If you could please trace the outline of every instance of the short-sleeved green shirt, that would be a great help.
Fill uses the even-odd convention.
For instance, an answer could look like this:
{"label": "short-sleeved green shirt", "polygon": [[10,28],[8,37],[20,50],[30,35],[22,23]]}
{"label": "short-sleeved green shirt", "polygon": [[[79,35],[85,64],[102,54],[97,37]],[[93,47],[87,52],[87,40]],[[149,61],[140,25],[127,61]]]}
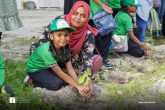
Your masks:
{"label": "short-sleeved green shirt", "polygon": [[3,58],[1,52],[0,54],[0,88],[1,88],[4,82],[4,76],[5,78],[4,69],[4,63]]}
{"label": "short-sleeved green shirt", "polygon": [[27,60],[26,64],[27,68],[27,72],[30,73],[31,73],[45,69],[48,69],[58,65],[59,64],[61,64],[70,60],[70,57],[69,48],[65,47],[62,48],[60,52],[61,53],[56,53],[54,48],[53,50],[54,50],[53,55],[52,53],[52,49],[50,45],[50,42],[46,42],[48,43],[45,43],[41,45],[37,48],[36,49],[29,57]]}
{"label": "short-sleeved green shirt", "polygon": [[[98,5],[94,2],[92,1],[94,0],[90,0],[91,16],[92,18],[93,16],[94,15],[98,12],[104,9]],[[107,0],[107,5],[112,8],[121,8],[120,1],[122,0]],[[103,3],[104,3],[104,0],[99,0]]]}
{"label": "short-sleeved green shirt", "polygon": [[114,30],[113,34],[122,35],[127,35],[128,31],[133,30],[133,26],[132,19],[128,13],[121,11],[119,11],[115,17],[115,21],[117,25],[117,27],[115,31]]}

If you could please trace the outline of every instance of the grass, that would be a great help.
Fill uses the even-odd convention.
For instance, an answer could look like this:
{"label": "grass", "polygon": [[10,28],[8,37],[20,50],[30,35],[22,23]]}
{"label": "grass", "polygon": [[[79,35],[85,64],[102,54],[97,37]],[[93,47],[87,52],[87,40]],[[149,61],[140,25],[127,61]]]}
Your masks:
{"label": "grass", "polygon": [[154,44],[157,45],[155,46],[165,44],[165,37],[161,38],[159,38],[155,39],[155,40]]}
{"label": "grass", "polygon": [[[157,64],[158,69],[152,73],[148,73],[144,75],[139,78],[133,80],[126,84],[120,84],[112,83],[108,83],[103,80],[100,83],[104,89],[105,89],[111,94],[109,98],[110,101],[109,101],[113,106],[117,106],[118,108],[116,109],[121,110],[130,110],[134,109],[132,107],[138,104],[138,102],[145,101],[156,101],[154,102],[159,103],[160,102],[165,103],[165,93],[151,94],[148,92],[149,88],[153,86],[157,81],[157,80],[164,79],[165,79],[164,75],[165,71],[165,64],[161,65]],[[157,79],[156,81],[152,79],[153,77]],[[120,91],[121,93],[122,94],[118,94],[117,91]]]}
{"label": "grass", "polygon": [[39,37],[36,37],[34,36],[30,38],[30,39],[25,37],[21,38],[18,38],[14,39],[16,43],[20,45],[24,45],[31,44],[33,42],[38,41]]}
{"label": "grass", "polygon": [[157,37],[152,36],[148,30],[147,31],[146,35],[150,37],[146,37],[149,39],[146,39],[146,43],[147,42],[151,44],[156,46],[159,45],[165,44],[165,36],[161,36]]}
{"label": "grass", "polygon": [[[21,103],[13,104],[9,104],[8,100],[9,96],[5,95],[0,95],[0,105],[0,110],[30,110],[28,109],[35,110],[43,110],[48,109],[57,110],[61,108],[57,105],[52,105],[49,103],[44,101],[43,98],[44,98],[42,94],[34,94],[33,91],[33,87],[31,86],[26,86],[22,83],[27,73],[26,72],[25,61],[26,63],[26,58],[24,58],[20,60],[13,60],[9,59],[5,60],[5,73],[6,79],[5,77],[5,82],[10,85],[14,92],[16,96],[16,100]],[[110,95],[109,99],[112,105],[116,105],[119,107],[118,110],[131,110],[130,106],[125,107],[123,104],[124,101],[132,102],[137,98],[142,97],[146,99],[152,99],[151,101],[155,99],[156,99],[164,103],[165,103],[165,93],[158,94],[152,95],[147,92],[147,89],[151,87],[151,86],[156,82],[152,80],[152,77],[155,77],[157,79],[165,79],[165,74],[164,76],[165,70],[165,64],[160,64],[162,65],[157,64],[159,65],[156,65],[158,69],[152,73],[150,73],[146,74],[139,78],[131,81],[127,84],[119,84],[107,82],[103,79],[102,75],[100,75],[101,80],[100,80],[99,84],[106,90],[110,93]],[[19,45],[24,45],[31,44],[32,42],[37,40],[39,38],[33,38],[29,39],[25,38],[15,38],[15,43]],[[149,42],[154,42],[154,46],[155,45],[165,44],[165,39],[153,39]],[[117,91],[121,91],[122,93],[123,94],[118,94]],[[128,71],[134,71],[130,69],[129,69]],[[124,66],[124,62],[120,62],[123,64]],[[141,101],[140,98],[139,101]],[[1,105],[2,102],[3,105]],[[27,103],[22,103],[25,102]]]}
{"label": "grass", "polygon": [[34,36],[33,36],[29,39],[28,37],[18,38],[14,38],[13,40],[16,44],[21,45],[27,45],[28,44],[29,45],[33,42],[38,41],[39,38]]}
{"label": "grass", "polygon": [[20,38],[16,37],[11,38],[11,40],[8,40],[2,43],[4,49],[8,49],[8,50],[18,46],[29,46],[30,48],[30,45],[34,42],[38,41],[39,39],[39,37],[32,36],[31,38],[25,37]]}
{"label": "grass", "polygon": [[11,87],[14,92],[16,97],[16,101],[17,103],[16,105],[12,104],[9,104],[9,96],[5,95],[2,95],[0,96],[2,100],[0,102],[4,102],[6,103],[1,106],[0,105],[0,109],[3,109],[5,106],[5,110],[44,110],[48,109],[57,110],[59,109],[58,106],[54,105],[52,105],[48,103],[41,99],[43,99],[44,98],[42,94],[35,94],[31,91],[33,91],[33,87],[31,86],[25,86],[23,82],[24,79],[26,75],[25,61],[24,59],[17,61],[11,60],[9,59],[5,61],[5,83],[6,83],[11,86]]}
{"label": "grass", "polygon": [[[162,79],[164,75],[165,71],[164,65],[157,65],[158,69],[152,73],[145,74],[145,75],[128,83],[129,84],[122,84],[110,83],[103,80],[99,80],[101,81],[99,83],[111,94],[109,98],[110,102],[114,105],[118,105],[119,109],[123,110],[123,108],[124,108],[128,110],[131,110],[131,106],[129,109],[128,105],[126,108],[125,107],[123,104],[123,103],[126,99],[128,102],[132,102],[135,99],[139,97],[144,97],[142,98],[147,99],[151,97],[151,100],[148,101],[151,101],[157,99],[157,98],[161,100],[160,101],[165,103],[165,94],[160,94],[152,95],[148,94],[147,89],[153,85],[155,81],[152,80],[152,77],[155,77],[157,79]],[[42,94],[34,95],[32,92],[33,89],[32,86],[26,86],[22,83],[25,76],[26,75],[25,60],[20,60],[18,61],[10,60],[9,59],[5,61],[6,69],[5,67],[6,73],[6,81],[12,88],[16,96],[17,100],[22,100],[22,98],[28,102],[26,103],[18,103],[16,107],[15,106],[15,110],[27,110],[32,109],[36,110],[38,109],[42,110],[49,109],[55,109],[53,110],[61,109],[57,106],[52,106],[46,102],[45,102],[42,100],[43,98]],[[12,110],[14,110],[13,107],[14,105],[8,107],[9,109],[12,108]],[[118,94],[117,91],[121,91],[122,93],[123,94]],[[7,98],[6,96],[2,96],[6,98],[5,100],[7,100]]]}

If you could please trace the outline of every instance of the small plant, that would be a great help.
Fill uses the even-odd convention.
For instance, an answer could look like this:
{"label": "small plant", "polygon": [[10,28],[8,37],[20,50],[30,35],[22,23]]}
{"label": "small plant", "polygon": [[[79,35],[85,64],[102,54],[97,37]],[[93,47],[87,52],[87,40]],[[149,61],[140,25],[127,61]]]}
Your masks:
{"label": "small plant", "polygon": [[88,85],[90,80],[89,74],[90,76],[91,71],[92,70],[88,69],[83,73],[82,77],[81,75],[78,81],[78,83],[84,85]]}

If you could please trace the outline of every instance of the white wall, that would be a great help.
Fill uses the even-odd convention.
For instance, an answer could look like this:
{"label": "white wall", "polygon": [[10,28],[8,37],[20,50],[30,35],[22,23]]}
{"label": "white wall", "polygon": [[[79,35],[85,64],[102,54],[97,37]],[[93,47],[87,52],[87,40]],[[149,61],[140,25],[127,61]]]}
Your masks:
{"label": "white wall", "polygon": [[58,7],[63,8],[64,0],[38,0],[38,7]]}
{"label": "white wall", "polygon": [[17,8],[19,9],[23,9],[23,0],[16,0],[17,2]]}
{"label": "white wall", "polygon": [[18,9],[23,9],[23,2],[30,1],[34,1],[36,4],[37,8],[44,7],[46,8],[47,6],[47,8],[52,7],[56,7],[63,8],[64,6],[64,0],[17,0],[17,5]]}

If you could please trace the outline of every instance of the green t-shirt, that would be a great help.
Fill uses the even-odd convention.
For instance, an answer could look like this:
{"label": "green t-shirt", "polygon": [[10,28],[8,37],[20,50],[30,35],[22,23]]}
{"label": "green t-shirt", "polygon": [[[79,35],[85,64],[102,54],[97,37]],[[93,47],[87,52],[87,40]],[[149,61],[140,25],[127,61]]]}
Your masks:
{"label": "green t-shirt", "polygon": [[4,76],[5,78],[4,69],[4,63],[3,58],[1,52],[0,54],[0,88],[1,88],[4,82]]}
{"label": "green t-shirt", "polygon": [[[94,15],[98,12],[104,9],[98,5],[94,2],[92,1],[94,0],[90,0],[91,16],[92,18],[93,16]],[[121,8],[120,1],[122,0],[107,0],[107,5],[112,8]],[[103,3],[104,3],[104,0],[99,0]]]}
{"label": "green t-shirt", "polygon": [[114,30],[113,34],[122,35],[127,35],[128,31],[133,30],[133,26],[132,19],[129,14],[125,13],[127,12],[119,11],[115,17],[115,21],[117,25],[117,27],[115,31]]}
{"label": "green t-shirt", "polygon": [[27,67],[27,72],[30,73],[31,73],[45,69],[48,69],[63,63],[69,61],[70,59],[70,57],[69,48],[65,47],[61,49],[60,53],[56,53],[54,49],[53,49],[54,51],[52,55],[52,49],[50,45],[50,42],[46,42],[48,43],[45,43],[41,45],[37,48],[36,49],[29,57],[26,63]]}

